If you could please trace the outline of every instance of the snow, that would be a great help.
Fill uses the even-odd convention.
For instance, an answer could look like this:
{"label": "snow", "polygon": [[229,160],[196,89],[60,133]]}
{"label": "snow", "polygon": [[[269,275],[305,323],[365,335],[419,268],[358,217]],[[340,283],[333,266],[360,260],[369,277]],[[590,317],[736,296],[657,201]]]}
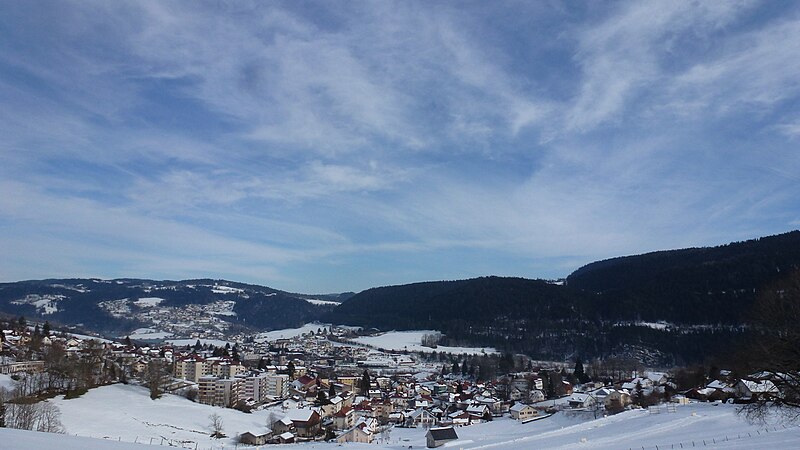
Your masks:
{"label": "snow", "polygon": [[7,389],[5,390],[13,391],[16,386],[16,381],[13,380],[10,375],[6,374],[0,374],[0,389]]}
{"label": "snow", "polygon": [[307,302],[316,305],[327,305],[338,306],[341,304],[338,302],[315,299],[305,299]]}
{"label": "snow", "polygon": [[[130,442],[149,442],[152,437],[155,443],[165,440],[179,446],[180,442],[198,444],[198,448],[218,447],[222,444],[233,447],[235,437],[246,431],[257,432],[265,430],[269,411],[264,410],[246,414],[233,409],[215,407],[192,402],[177,395],[165,395],[156,400],[150,400],[148,389],[140,386],[116,384],[93,389],[76,399],[65,400],[62,396],[52,400],[62,413],[61,420],[68,434],[77,434],[81,436],[102,437]],[[224,432],[230,438],[219,440],[210,438],[210,415],[216,413],[222,418]]]}
{"label": "snow", "polygon": [[[192,346],[195,345],[198,339],[197,338],[191,339],[173,339],[164,341],[166,344],[170,344],[176,347],[180,347],[188,345]],[[236,343],[228,341],[216,339],[206,339],[200,338],[201,345],[206,345],[204,344],[212,345],[216,347],[223,347],[227,344],[233,345]]]}
{"label": "snow", "polygon": [[10,303],[19,305],[28,304],[35,306],[38,312],[44,315],[50,314],[58,312],[57,302],[66,298],[66,296],[58,294],[54,295],[48,294],[41,295],[37,294],[28,294],[24,298],[11,301]]}
{"label": "snow", "polygon": [[[664,408],[657,415],[645,410],[633,410],[595,420],[585,414],[557,413],[551,417],[525,424],[503,417],[487,423],[457,428],[457,448],[509,450],[524,448],[575,449],[667,448],[683,448],[706,446],[729,449],[769,448],[773,450],[794,449],[800,441],[800,427],[780,424],[762,425],[750,424],[737,414],[736,405],[701,403],[677,406],[672,414]],[[245,431],[257,432],[265,430],[270,411],[262,409],[251,414],[194,403],[181,397],[168,395],[154,401],[149,399],[148,390],[142,387],[118,384],[94,389],[76,399],[65,400],[61,397],[53,400],[63,413],[61,419],[68,433],[82,436],[105,437],[114,440],[161,443],[162,439],[180,447],[181,440],[187,448],[234,447],[234,437]],[[39,434],[0,429],[0,439],[3,448],[79,448],[89,450],[94,449],[139,448],[106,440],[75,441],[73,436]],[[424,448],[426,429],[422,428],[393,428],[389,434],[388,441],[377,445],[322,443],[298,444],[297,449],[348,450],[371,448]],[[209,416],[214,413],[221,415],[227,439],[215,440],[210,438]],[[278,407],[274,412],[277,417],[283,416]]]}
{"label": "snow", "polygon": [[308,323],[298,328],[276,330],[268,332],[258,333],[254,338],[255,342],[274,341],[278,339],[286,339],[296,337],[310,332],[315,334],[319,329],[330,327],[330,324]]}
{"label": "snow", "polygon": [[486,347],[486,348],[457,347],[438,346],[434,349],[422,346],[421,343],[423,335],[430,334],[439,334],[439,332],[430,330],[416,330],[412,331],[392,331],[375,336],[359,337],[352,341],[386,350],[393,350],[400,351],[404,350],[422,352],[432,352],[456,354],[465,354],[498,353],[495,349]]}
{"label": "snow", "polygon": [[212,292],[218,294],[226,294],[239,293],[243,293],[244,291],[243,289],[222,285],[213,285],[212,288]]}
{"label": "snow", "polygon": [[137,299],[134,303],[138,306],[141,307],[154,307],[159,305],[165,299],[156,297],[145,297]]}
{"label": "snow", "polygon": [[141,444],[125,442],[120,442],[59,434],[48,433],[20,430],[5,428],[0,428],[0,441],[3,449],[13,450],[32,449],[50,449],[57,448],[60,450],[146,450],[152,447],[146,447]]}
{"label": "snow", "polygon": [[77,339],[80,339],[86,341],[93,340],[102,343],[111,343],[112,341],[107,339],[95,336],[85,335],[84,334],[68,333],[71,336]]}
{"label": "snow", "polygon": [[160,339],[164,339],[172,336],[172,334],[164,331],[148,328],[140,328],[131,332],[129,336],[133,339],[151,340]]}

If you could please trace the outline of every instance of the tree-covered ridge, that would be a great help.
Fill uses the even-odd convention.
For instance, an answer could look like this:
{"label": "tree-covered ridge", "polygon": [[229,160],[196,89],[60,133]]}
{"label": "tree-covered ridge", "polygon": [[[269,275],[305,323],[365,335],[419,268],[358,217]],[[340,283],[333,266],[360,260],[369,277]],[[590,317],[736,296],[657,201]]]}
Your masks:
{"label": "tree-covered ridge", "polygon": [[687,324],[738,324],[747,321],[758,290],[800,267],[800,231],[793,232],[715,247],[663,251],[610,259],[589,264],[577,270],[567,278],[566,286],[598,294],[599,306],[607,319],[662,321]]}
{"label": "tree-covered ridge", "polygon": [[667,362],[691,361],[717,354],[742,336],[757,293],[762,288],[800,264],[800,232],[796,232],[718,247],[666,251],[602,261],[585,266],[571,275],[563,286],[544,281],[515,278],[487,277],[468,280],[419,283],[370,289],[354,296],[326,317],[333,322],[385,329],[435,329],[447,334],[445,343],[483,345],[550,358],[566,357],[578,354],[596,356],[635,352]]}

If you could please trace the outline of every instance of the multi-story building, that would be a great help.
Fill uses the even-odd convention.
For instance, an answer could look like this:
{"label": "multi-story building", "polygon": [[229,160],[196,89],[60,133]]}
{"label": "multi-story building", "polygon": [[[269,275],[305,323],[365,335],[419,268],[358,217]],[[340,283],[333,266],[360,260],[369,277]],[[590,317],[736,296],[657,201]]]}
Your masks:
{"label": "multi-story building", "polygon": [[266,382],[265,395],[272,396],[278,398],[284,398],[288,396],[289,386],[289,376],[285,374],[275,374],[266,376]]}
{"label": "multi-story building", "polygon": [[241,399],[245,391],[245,380],[243,377],[225,378],[219,378],[211,375],[200,377],[198,384],[199,384],[198,401],[205,404],[224,407],[230,407],[235,405],[237,401]]}
{"label": "multi-story building", "polygon": [[215,398],[216,382],[218,378],[210,375],[206,375],[199,378],[198,385],[198,401],[201,403],[210,405],[214,404]]}
{"label": "multi-story building", "polygon": [[191,355],[184,357],[180,357],[175,360],[174,371],[174,377],[183,379],[197,383],[202,376],[210,374],[209,364],[203,358],[198,355]]}

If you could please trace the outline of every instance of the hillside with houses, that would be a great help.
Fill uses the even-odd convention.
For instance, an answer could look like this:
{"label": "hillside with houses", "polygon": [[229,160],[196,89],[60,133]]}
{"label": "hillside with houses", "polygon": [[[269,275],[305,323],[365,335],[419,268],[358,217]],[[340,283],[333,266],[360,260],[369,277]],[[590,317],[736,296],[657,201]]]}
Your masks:
{"label": "hillside with houses", "polygon": [[[660,371],[649,370],[630,360],[542,363],[521,356],[486,352],[475,349],[475,353],[415,352],[380,349],[357,343],[356,329],[319,324],[293,330],[249,342],[215,346],[197,341],[192,345],[146,345],[127,339],[112,341],[51,330],[49,323],[34,325],[18,319],[3,323],[1,372],[3,379],[3,426],[20,429],[100,435],[104,432],[86,425],[87,417],[104,412],[81,411],[79,426],[69,411],[94,397],[109,403],[141,404],[142,421],[165,405],[179,405],[206,413],[205,423],[192,425],[194,431],[169,439],[182,445],[212,442],[259,445],[310,442],[333,442],[388,443],[399,429],[428,436],[433,444],[466,428],[498,421],[513,421],[523,424],[549,420],[558,413],[591,420],[638,409],[669,412],[693,402],[747,403],[765,397],[781,395],[779,382],[773,374],[739,373],[729,369],[701,368]],[[118,437],[138,441],[165,438],[164,434],[138,424],[135,436]]]}

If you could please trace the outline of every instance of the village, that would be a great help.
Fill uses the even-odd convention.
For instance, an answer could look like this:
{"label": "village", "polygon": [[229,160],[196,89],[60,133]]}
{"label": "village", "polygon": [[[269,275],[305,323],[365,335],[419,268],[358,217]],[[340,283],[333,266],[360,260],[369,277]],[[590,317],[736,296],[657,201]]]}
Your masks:
{"label": "village", "polygon": [[[192,345],[146,345],[127,338],[118,342],[51,331],[49,324],[30,326],[21,319],[3,324],[0,372],[17,380],[16,392],[4,392],[4,427],[42,429],[41,424],[21,421],[13,412],[25,404],[20,398],[41,398],[61,394],[77,396],[97,386],[116,383],[138,384],[148,388],[152,399],[165,395],[180,395],[198,403],[250,412],[270,408],[269,418],[262,426],[237,435],[237,443],[256,445],[317,441],[385,443],[394,427],[417,428],[426,435],[429,448],[457,439],[459,428],[496,420],[513,420],[525,423],[545,419],[558,412],[597,418],[634,408],[668,412],[690,401],[744,402],[776,391],[775,385],[757,375],[740,378],[730,371],[714,369],[710,372],[631,370],[607,364],[602,373],[597,361],[584,367],[582,362],[543,364],[518,355],[443,353],[432,347],[430,352],[382,351],[357,342],[350,327],[308,326],[293,335],[265,334],[234,345],[214,346],[198,340]],[[212,418],[209,434],[224,436],[223,426],[214,427]]]}

